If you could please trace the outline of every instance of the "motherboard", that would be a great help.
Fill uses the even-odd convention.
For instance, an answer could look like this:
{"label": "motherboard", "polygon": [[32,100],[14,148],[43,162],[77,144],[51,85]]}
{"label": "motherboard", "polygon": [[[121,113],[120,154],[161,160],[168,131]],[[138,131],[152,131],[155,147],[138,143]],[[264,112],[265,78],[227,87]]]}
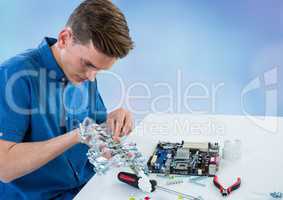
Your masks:
{"label": "motherboard", "polygon": [[181,143],[159,142],[155,149],[153,154],[149,159],[147,163],[148,168],[150,173],[165,174],[167,175],[172,174],[182,175],[203,176],[215,176],[216,172],[217,172],[219,167],[220,157],[219,147],[218,143],[202,142],[186,142],[182,141]]}

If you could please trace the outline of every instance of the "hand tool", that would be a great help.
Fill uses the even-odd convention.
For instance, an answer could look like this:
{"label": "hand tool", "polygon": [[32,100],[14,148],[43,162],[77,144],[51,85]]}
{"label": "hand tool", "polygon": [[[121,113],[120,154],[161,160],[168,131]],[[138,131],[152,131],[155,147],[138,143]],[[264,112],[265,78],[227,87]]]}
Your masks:
{"label": "hand tool", "polygon": [[118,179],[122,182],[127,184],[138,189],[140,189],[144,191],[146,191],[142,189],[146,186],[143,184],[147,183],[148,185],[146,188],[150,188],[150,191],[148,192],[152,192],[156,190],[159,190],[180,196],[180,195],[184,198],[191,200],[200,200],[203,198],[197,197],[196,197],[186,194],[181,193],[170,189],[159,186],[158,185],[156,180],[152,180],[146,179],[148,180],[141,180],[147,178],[136,176],[138,175],[126,172],[120,172],[118,175]]}
{"label": "hand tool", "polygon": [[236,182],[234,184],[227,188],[225,188],[220,184],[217,176],[215,176],[213,180],[214,185],[220,190],[220,192],[223,196],[227,196],[228,195],[233,191],[239,188],[241,184],[241,179],[238,177]]}

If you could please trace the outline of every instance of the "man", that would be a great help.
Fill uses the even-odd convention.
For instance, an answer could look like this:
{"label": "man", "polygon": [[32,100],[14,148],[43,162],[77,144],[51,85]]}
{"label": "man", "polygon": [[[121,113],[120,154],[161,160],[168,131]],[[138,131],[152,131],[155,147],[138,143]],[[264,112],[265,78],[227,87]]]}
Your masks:
{"label": "man", "polygon": [[11,199],[15,200],[30,199],[72,199],[85,184],[95,173],[86,156],[88,146],[79,142],[87,143],[80,136],[78,127],[85,117],[92,117],[98,124],[106,121],[109,127],[114,133],[114,139],[118,140],[124,134],[129,134],[133,125],[130,113],[122,108],[108,114],[98,91],[95,77],[99,71],[110,69],[117,59],[125,57],[133,47],[133,43],[129,35],[129,30],[124,15],[109,0],[86,0],[72,13],[65,27],[59,34],[58,39],[45,38],[38,47],[10,59],[1,65],[0,72],[0,172],[0,199]]}

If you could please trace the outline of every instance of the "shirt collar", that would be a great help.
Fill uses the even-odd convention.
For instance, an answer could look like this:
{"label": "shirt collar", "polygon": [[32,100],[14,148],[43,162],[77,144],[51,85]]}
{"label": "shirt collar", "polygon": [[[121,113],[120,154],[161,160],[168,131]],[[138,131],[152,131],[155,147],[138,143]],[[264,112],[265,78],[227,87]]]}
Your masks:
{"label": "shirt collar", "polygon": [[66,79],[65,75],[63,71],[57,62],[54,56],[50,47],[56,43],[57,41],[56,39],[52,38],[45,37],[38,47],[40,54],[42,60],[45,66],[49,71],[54,71],[56,74],[56,78],[54,79],[58,80],[65,81]]}

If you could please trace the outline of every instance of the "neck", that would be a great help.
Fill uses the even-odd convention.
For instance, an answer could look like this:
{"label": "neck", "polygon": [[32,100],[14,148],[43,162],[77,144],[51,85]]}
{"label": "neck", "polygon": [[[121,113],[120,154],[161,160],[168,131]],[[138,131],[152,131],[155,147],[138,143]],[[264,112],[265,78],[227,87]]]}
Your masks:
{"label": "neck", "polygon": [[61,59],[61,57],[59,51],[58,43],[56,43],[52,46],[51,47],[52,53],[56,61],[62,70],[64,71],[63,66]]}

